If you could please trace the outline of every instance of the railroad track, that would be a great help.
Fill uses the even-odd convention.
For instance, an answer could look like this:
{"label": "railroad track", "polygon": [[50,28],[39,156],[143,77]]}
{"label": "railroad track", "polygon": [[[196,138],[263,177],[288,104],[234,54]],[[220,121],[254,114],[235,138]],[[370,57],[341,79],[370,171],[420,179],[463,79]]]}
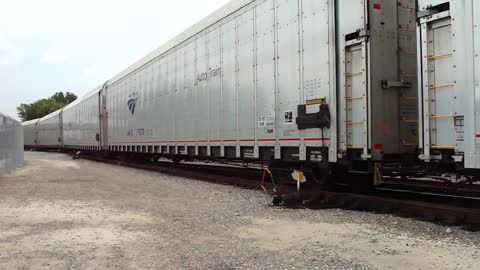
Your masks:
{"label": "railroad track", "polygon": [[[451,226],[462,226],[468,230],[480,231],[480,199],[445,196],[415,191],[384,189],[379,188],[368,194],[348,190],[338,191],[314,191],[306,192],[305,196],[306,200],[302,207],[313,209],[320,209],[335,208],[393,214],[405,217],[418,219]],[[264,171],[261,166],[251,167],[246,167],[241,164],[230,165],[217,163],[204,164],[188,163],[176,163],[164,161],[133,162],[114,159],[108,159],[94,155],[82,155],[81,158],[133,168],[159,172],[204,181],[220,184],[231,185],[261,191],[260,184]],[[295,192],[295,185],[283,187],[283,192]],[[266,188],[274,188],[271,184],[267,183]]]}

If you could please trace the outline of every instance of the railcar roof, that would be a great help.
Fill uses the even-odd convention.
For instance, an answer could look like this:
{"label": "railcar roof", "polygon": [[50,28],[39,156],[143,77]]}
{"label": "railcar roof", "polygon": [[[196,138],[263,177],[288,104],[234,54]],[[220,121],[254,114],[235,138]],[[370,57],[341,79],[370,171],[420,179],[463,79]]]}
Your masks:
{"label": "railcar roof", "polygon": [[2,117],[16,122],[20,122],[18,120],[14,119],[14,118],[0,112],[0,117]]}
{"label": "railcar roof", "polygon": [[94,95],[98,94],[101,90],[103,88],[104,84],[101,85],[97,87],[93,90],[89,92],[83,96],[79,98],[73,102],[69,104],[65,107],[64,106],[64,111],[68,110],[73,107],[85,100]]}
{"label": "railcar roof", "polygon": [[109,81],[109,85],[114,83],[153,60],[177,46],[181,44],[191,38],[195,35],[213,25],[241,8],[250,4],[257,0],[232,0],[216,11],[199,22],[189,28],[149,54],[114,77]]}
{"label": "railcar roof", "polygon": [[22,125],[25,126],[35,124],[41,119],[32,119],[34,120],[30,120],[28,121],[22,122]]}
{"label": "railcar roof", "polygon": [[[112,78],[107,84],[112,84],[140,68],[144,65],[155,59],[191,38],[195,35],[213,25],[241,8],[250,4],[258,0],[232,0],[216,11],[169,41],[129,67],[125,70]],[[104,87],[105,83],[102,84],[75,101],[63,108],[64,111],[68,110],[73,107],[92,96],[98,93]],[[39,119],[44,120],[59,114],[60,110]]]}
{"label": "railcar roof", "polygon": [[63,109],[63,108],[60,109],[55,111],[39,119],[39,123],[40,122],[47,120],[51,118],[59,115]]}

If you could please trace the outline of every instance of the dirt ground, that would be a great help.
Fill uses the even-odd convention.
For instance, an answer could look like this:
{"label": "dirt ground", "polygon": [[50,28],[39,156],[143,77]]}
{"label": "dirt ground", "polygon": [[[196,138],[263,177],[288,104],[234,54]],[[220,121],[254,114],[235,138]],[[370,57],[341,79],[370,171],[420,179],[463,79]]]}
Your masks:
{"label": "dirt ground", "polygon": [[272,207],[268,196],[258,192],[144,171],[81,160],[74,160],[64,154],[27,152],[25,167],[7,176],[0,176],[0,269],[388,269],[480,269],[480,234],[394,216],[334,209],[330,210],[293,210]]}

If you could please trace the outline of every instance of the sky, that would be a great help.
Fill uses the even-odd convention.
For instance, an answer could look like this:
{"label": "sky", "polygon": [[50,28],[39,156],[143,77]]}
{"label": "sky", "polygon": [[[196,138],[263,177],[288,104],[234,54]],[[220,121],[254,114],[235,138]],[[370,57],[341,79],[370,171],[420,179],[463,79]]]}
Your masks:
{"label": "sky", "polygon": [[16,107],[22,103],[30,103],[42,98],[46,98],[60,91],[69,91],[81,96],[103,83],[158,47],[225,4],[230,0],[57,0],[0,0],[0,112],[17,118]]}

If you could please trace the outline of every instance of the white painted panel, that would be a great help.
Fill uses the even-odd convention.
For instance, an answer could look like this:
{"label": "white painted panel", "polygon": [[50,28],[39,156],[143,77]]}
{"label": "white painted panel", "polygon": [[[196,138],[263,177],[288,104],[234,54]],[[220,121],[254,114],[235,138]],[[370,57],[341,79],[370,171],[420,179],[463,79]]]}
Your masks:
{"label": "white painted panel", "polygon": [[[239,138],[243,140],[250,140],[255,138],[255,95],[254,72],[254,61],[255,57],[254,52],[255,48],[254,37],[254,12],[252,10],[241,15],[237,19],[237,34],[238,38],[237,42],[238,76],[238,95],[239,109],[238,107]],[[253,144],[252,142],[248,142],[248,143]]]}
{"label": "white painted panel", "polygon": [[205,76],[207,73],[207,59],[206,36],[204,35],[199,37],[196,43],[197,48],[196,53],[196,77],[197,75],[196,84],[196,113],[195,117],[196,121],[196,140],[201,142],[199,144],[206,145],[209,138],[209,112],[208,114],[209,103],[207,81]]}
{"label": "white painted panel", "polygon": [[[270,139],[275,139],[275,58],[275,35],[273,26],[275,21],[274,14],[274,1],[270,0],[256,6],[256,30],[257,34],[256,47],[257,74],[256,81],[257,89],[256,93],[257,123],[257,139],[261,140]],[[267,145],[272,143],[266,142],[261,143]]]}
{"label": "white painted panel", "polygon": [[220,36],[221,32],[219,27],[215,26],[208,34],[208,67],[206,71],[208,76],[207,85],[208,90],[209,106],[208,110],[210,127],[209,128],[209,138],[212,142],[211,145],[220,145],[222,137],[221,128],[221,118],[222,96],[221,73],[221,54],[220,47],[221,43]]}
{"label": "white painted panel", "polygon": [[237,139],[237,94],[236,71],[236,20],[232,20],[222,25],[222,59],[223,63],[222,72],[223,87],[222,100],[222,117],[223,139],[229,141],[223,143],[227,145],[233,145],[237,143],[232,141]]}
{"label": "white painted panel", "polygon": [[[303,14],[303,25],[302,29],[303,33],[303,94],[303,99],[300,103],[306,103],[307,100],[321,99],[326,98],[326,102],[331,105],[330,108],[334,110],[334,97],[330,96],[331,90],[336,88],[335,82],[330,82],[335,65],[330,61],[336,57],[330,53],[335,50],[329,48],[335,44],[333,40],[330,40],[334,22],[330,21],[330,14],[332,6],[329,5],[329,1],[309,0],[302,0]],[[306,145],[311,146],[320,146],[328,144],[330,141],[318,141],[314,139],[323,137],[321,129],[310,129],[305,131]],[[325,129],[323,136],[328,139],[332,139],[330,133],[330,129]],[[319,110],[317,105],[308,107],[309,112],[316,112]],[[332,122],[336,122],[337,116],[332,114]]]}
{"label": "white painted panel", "polygon": [[280,140],[280,144],[286,146],[299,146],[300,142],[300,135],[295,120],[297,116],[297,108],[299,104],[305,104],[300,99],[301,94],[300,83],[300,59],[299,46],[300,42],[299,27],[299,10],[298,1],[284,0],[277,0],[277,49],[278,53],[277,58],[277,78],[278,82],[277,97],[278,103],[277,120],[278,136]]}

